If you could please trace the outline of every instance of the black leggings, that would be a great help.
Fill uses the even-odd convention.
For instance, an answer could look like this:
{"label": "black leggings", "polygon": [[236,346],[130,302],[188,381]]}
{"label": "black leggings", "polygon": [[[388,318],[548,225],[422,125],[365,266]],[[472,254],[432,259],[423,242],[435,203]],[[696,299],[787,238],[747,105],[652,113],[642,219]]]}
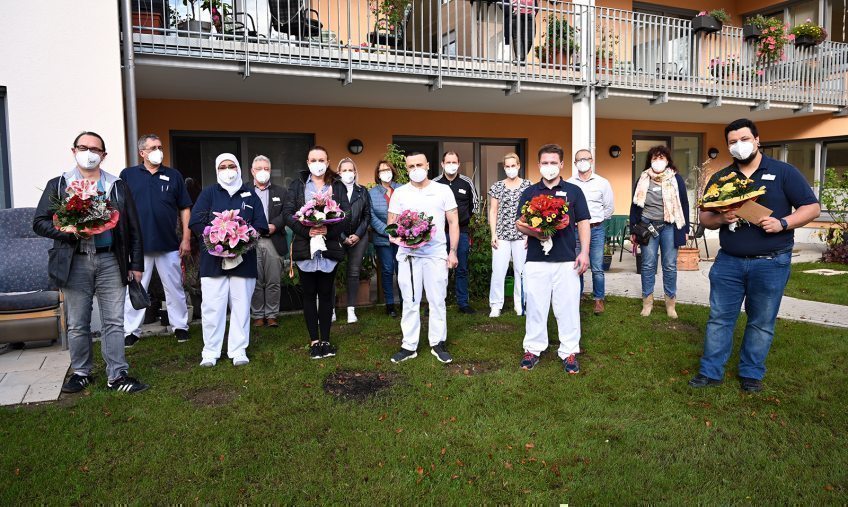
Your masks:
{"label": "black leggings", "polygon": [[300,283],[303,291],[304,316],[311,341],[329,341],[332,315],[334,307],[333,299],[336,268],[332,272],[328,273],[318,271],[314,272],[307,272],[299,270]]}

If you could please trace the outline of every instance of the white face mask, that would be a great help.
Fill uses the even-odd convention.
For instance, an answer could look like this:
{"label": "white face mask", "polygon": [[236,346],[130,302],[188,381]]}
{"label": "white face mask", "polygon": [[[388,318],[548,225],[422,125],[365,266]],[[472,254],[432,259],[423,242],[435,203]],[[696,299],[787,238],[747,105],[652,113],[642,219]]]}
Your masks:
{"label": "white face mask", "polygon": [[590,162],[585,160],[581,160],[576,163],[576,167],[579,172],[582,173],[588,172],[591,168],[591,164]]}
{"label": "white face mask", "polygon": [[517,177],[519,172],[519,168],[517,167],[512,167],[508,168],[505,168],[505,172],[508,179],[513,179]]}
{"label": "white face mask", "polygon": [[667,161],[665,160],[659,159],[657,160],[653,160],[651,163],[651,169],[656,173],[660,173],[662,172],[666,169],[667,165]]}
{"label": "white face mask", "polygon": [[88,170],[94,169],[96,167],[101,163],[101,156],[89,150],[87,151],[77,151],[75,154],[75,159],[78,165],[82,168]]}
{"label": "white face mask", "polygon": [[458,164],[450,163],[444,165],[444,170],[446,174],[453,175],[457,173],[459,166]]}
{"label": "white face mask", "polygon": [[428,169],[424,168],[416,168],[409,172],[409,176],[410,180],[416,183],[420,183],[426,179],[428,174]]}
{"label": "white face mask", "polygon": [[734,158],[738,160],[747,160],[754,152],[755,148],[754,143],[747,141],[738,141],[730,147],[729,151]]}
{"label": "white face mask", "polygon": [[320,177],[324,175],[327,169],[327,165],[323,162],[314,162],[309,164],[309,169],[312,175],[317,176],[315,177]]}
{"label": "white face mask", "polygon": [[255,178],[257,182],[264,185],[266,183],[270,180],[270,171],[264,170],[260,170],[255,173]]}
{"label": "white face mask", "polygon": [[234,169],[226,169],[218,171],[218,179],[220,183],[226,184],[230,184],[234,182],[238,176],[238,171]]}
{"label": "white face mask", "polygon": [[164,157],[164,153],[159,149],[154,150],[148,153],[148,161],[152,164],[157,166],[162,163]]}
{"label": "white face mask", "polygon": [[379,173],[379,177],[382,182],[387,183],[391,182],[393,178],[393,175],[391,171],[380,171]]}
{"label": "white face mask", "polygon": [[542,165],[540,168],[540,173],[544,179],[550,181],[557,178],[560,173],[560,169],[558,165]]}
{"label": "white face mask", "polygon": [[355,180],[356,176],[354,172],[344,172],[342,173],[341,174],[341,179],[344,184],[348,185],[352,184]]}

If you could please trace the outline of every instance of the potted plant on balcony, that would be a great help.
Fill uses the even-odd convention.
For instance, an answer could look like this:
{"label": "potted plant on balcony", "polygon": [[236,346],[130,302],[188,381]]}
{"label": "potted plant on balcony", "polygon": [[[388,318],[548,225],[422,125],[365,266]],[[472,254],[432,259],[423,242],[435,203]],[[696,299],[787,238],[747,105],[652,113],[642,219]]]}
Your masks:
{"label": "potted plant on balcony", "polygon": [[692,19],[691,23],[693,33],[703,32],[708,34],[722,31],[723,24],[730,20],[730,15],[723,9],[716,9],[711,11],[701,11],[696,17]]}
{"label": "potted plant on balcony", "polygon": [[577,29],[570,26],[567,21],[559,17],[551,15],[547,17],[545,24],[546,27],[542,37],[543,44],[535,47],[536,54],[542,63],[564,64],[563,58],[574,53],[580,47],[576,40],[576,35]]}
{"label": "potted plant on balcony", "polygon": [[[209,4],[209,0],[204,0],[200,2],[200,0],[182,0],[183,6],[190,7],[190,11],[186,11],[186,16],[183,16],[175,10],[171,10],[171,18],[172,26],[176,26],[177,30],[198,33],[211,33],[212,29],[212,23],[208,21],[201,21],[198,16],[204,9],[204,4]],[[199,1],[201,5],[199,9],[196,8]]]}
{"label": "potted plant on balcony", "polygon": [[377,45],[384,45],[397,48],[403,46],[404,42],[404,22],[411,5],[410,0],[369,0],[369,8],[375,19],[374,31],[369,34],[370,43]]}
{"label": "potted plant on balcony", "polygon": [[713,58],[710,60],[709,69],[711,75],[716,78],[725,80],[734,79],[738,76],[738,72],[740,68],[740,62],[736,55],[728,55],[725,59],[717,58]]}
{"label": "potted plant on balcony", "polygon": [[824,28],[814,23],[808,18],[805,22],[792,28],[791,33],[794,37],[794,42],[796,47],[811,47],[819,44],[827,39],[827,33]]}
{"label": "potted plant on balcony", "polygon": [[598,43],[596,46],[596,65],[597,69],[609,72],[612,71],[615,61],[618,46],[620,42],[620,37],[612,32],[608,27],[598,27],[597,31],[600,35]]}

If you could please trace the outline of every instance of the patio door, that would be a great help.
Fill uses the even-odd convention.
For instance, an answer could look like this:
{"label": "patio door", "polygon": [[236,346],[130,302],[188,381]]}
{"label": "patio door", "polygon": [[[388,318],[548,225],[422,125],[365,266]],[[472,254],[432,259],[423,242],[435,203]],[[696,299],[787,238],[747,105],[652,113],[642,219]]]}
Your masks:
{"label": "patio door", "polygon": [[692,74],[692,40],[691,31],[684,22],[696,15],[698,11],[637,2],[633,2],[633,64],[638,74],[655,75],[668,78],[679,79]]}
{"label": "patio door", "polygon": [[687,193],[690,203],[690,210],[694,209],[694,204],[698,184],[695,173],[692,168],[702,162],[702,135],[698,133],[692,133],[670,134],[660,133],[658,134],[638,134],[633,136],[632,146],[633,150],[633,187],[645,168],[647,163],[647,154],[651,147],[660,145],[669,148],[673,162],[679,173],[683,178],[687,189]]}

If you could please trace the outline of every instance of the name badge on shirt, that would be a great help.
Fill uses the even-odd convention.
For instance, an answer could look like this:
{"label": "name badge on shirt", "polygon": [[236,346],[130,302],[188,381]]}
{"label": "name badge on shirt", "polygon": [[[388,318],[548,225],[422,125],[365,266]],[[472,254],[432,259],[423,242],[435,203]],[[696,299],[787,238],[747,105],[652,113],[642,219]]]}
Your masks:
{"label": "name badge on shirt", "polygon": [[272,201],[275,202],[279,202],[281,200],[280,197],[275,197],[277,196],[273,197],[272,196]]}
{"label": "name badge on shirt", "polygon": [[466,194],[467,193],[465,189],[458,189],[458,192],[462,194]]}
{"label": "name badge on shirt", "polygon": [[242,206],[243,209],[249,208],[252,209],[254,208],[252,206],[245,203],[243,203]]}
{"label": "name badge on shirt", "polygon": [[169,177],[165,175],[160,175],[159,177],[160,179],[165,181],[169,181]]}
{"label": "name badge on shirt", "polygon": [[560,197],[567,197],[567,192],[561,191],[557,191],[555,194],[556,196]]}
{"label": "name badge on shirt", "polygon": [[775,174],[763,174],[761,178],[762,180],[766,180],[771,181],[775,180],[776,176]]}
{"label": "name badge on shirt", "polygon": [[247,191],[249,192],[243,192],[239,195],[242,197],[247,197],[251,195],[251,192]]}

